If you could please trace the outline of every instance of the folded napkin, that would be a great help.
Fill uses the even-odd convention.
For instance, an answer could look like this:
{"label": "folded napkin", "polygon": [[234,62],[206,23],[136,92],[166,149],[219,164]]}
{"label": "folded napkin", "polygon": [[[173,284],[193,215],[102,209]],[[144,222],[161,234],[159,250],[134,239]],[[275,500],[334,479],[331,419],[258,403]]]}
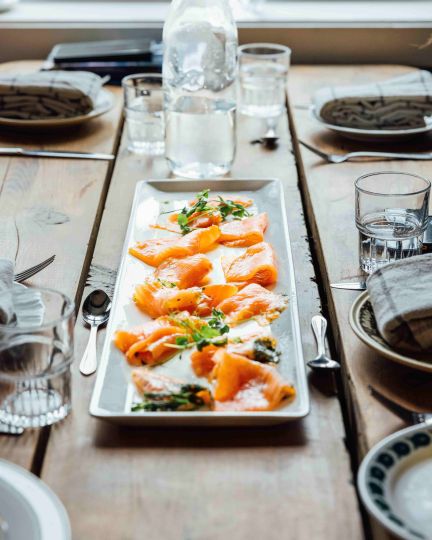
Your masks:
{"label": "folded napkin", "polygon": [[12,290],[14,275],[14,266],[13,262],[7,259],[0,259],[0,324],[11,324],[15,319],[13,300],[13,294]]}
{"label": "folded napkin", "polygon": [[373,273],[367,280],[367,286],[379,331],[388,344],[395,348],[416,352],[427,352],[432,351],[432,253],[401,260],[384,266]]}
{"label": "folded napkin", "polygon": [[355,86],[339,86],[322,88],[315,93],[313,100],[316,112],[327,123],[347,127],[365,129],[387,129],[416,128],[425,126],[424,116],[432,116],[432,74],[424,70],[419,70],[408,74],[381,82]]}
{"label": "folded napkin", "polygon": [[95,74],[88,72],[47,71],[20,75],[0,74],[0,117],[19,119],[34,119],[65,118],[87,114],[93,110],[101,88],[108,78],[102,78]]}

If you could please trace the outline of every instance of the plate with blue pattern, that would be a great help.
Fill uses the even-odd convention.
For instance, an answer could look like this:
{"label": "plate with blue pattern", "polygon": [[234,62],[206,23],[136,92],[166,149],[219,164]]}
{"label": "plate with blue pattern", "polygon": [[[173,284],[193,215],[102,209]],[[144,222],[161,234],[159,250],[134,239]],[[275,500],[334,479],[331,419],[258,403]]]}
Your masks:
{"label": "plate with blue pattern", "polygon": [[400,538],[407,540],[432,540],[432,424],[422,423],[397,432],[386,438],[371,449],[362,462],[358,475],[358,486],[361,498],[368,511],[385,527]]}

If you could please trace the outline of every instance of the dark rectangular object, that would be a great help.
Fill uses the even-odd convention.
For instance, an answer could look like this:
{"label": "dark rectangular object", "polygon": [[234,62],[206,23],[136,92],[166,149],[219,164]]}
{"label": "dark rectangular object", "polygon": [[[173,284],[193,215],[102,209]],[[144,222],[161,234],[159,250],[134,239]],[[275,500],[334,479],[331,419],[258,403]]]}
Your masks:
{"label": "dark rectangular object", "polygon": [[103,77],[109,75],[111,84],[120,84],[122,78],[133,73],[154,72],[160,72],[162,67],[162,43],[143,38],[145,39],[82,42],[57,44],[51,51],[42,68],[44,70],[90,71]]}

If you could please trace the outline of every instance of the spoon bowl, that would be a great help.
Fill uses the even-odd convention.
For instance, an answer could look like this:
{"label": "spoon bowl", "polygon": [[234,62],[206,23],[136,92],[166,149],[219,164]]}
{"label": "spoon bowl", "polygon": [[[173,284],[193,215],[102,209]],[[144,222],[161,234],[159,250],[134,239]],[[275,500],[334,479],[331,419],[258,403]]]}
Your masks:
{"label": "spoon bowl", "polygon": [[86,298],[83,304],[82,313],[83,319],[91,328],[88,344],[81,360],[79,369],[83,375],[89,375],[95,372],[97,368],[97,361],[96,340],[98,328],[107,322],[111,308],[111,300],[104,290],[98,289],[91,292]]}
{"label": "spoon bowl", "polygon": [[307,364],[311,369],[318,370],[328,370],[326,369],[335,370],[340,369],[340,364],[326,356],[325,351],[325,337],[327,326],[327,322],[325,318],[319,315],[312,317],[312,327],[317,342],[318,352],[316,358],[307,362]]}

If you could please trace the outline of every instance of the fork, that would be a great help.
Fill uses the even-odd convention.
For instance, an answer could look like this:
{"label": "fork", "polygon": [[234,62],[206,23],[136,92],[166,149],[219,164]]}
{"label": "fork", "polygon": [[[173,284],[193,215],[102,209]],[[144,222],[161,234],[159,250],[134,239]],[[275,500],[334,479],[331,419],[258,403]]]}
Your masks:
{"label": "fork", "polygon": [[36,265],[25,270],[19,273],[15,274],[14,281],[18,282],[22,282],[28,279],[47,267],[55,260],[55,254],[49,258]]}
{"label": "fork", "polygon": [[370,385],[367,386],[372,396],[374,397],[393,412],[395,413],[406,422],[412,424],[417,424],[424,423],[428,425],[432,425],[432,413],[424,413],[411,410],[405,407],[394,401],[377,390],[377,389]]}
{"label": "fork", "polygon": [[351,159],[368,157],[375,158],[400,159],[401,160],[432,160],[432,153],[402,153],[384,152],[364,151],[350,152],[342,155],[326,153],[299,139],[299,143],[328,162],[335,164],[342,163]]}

